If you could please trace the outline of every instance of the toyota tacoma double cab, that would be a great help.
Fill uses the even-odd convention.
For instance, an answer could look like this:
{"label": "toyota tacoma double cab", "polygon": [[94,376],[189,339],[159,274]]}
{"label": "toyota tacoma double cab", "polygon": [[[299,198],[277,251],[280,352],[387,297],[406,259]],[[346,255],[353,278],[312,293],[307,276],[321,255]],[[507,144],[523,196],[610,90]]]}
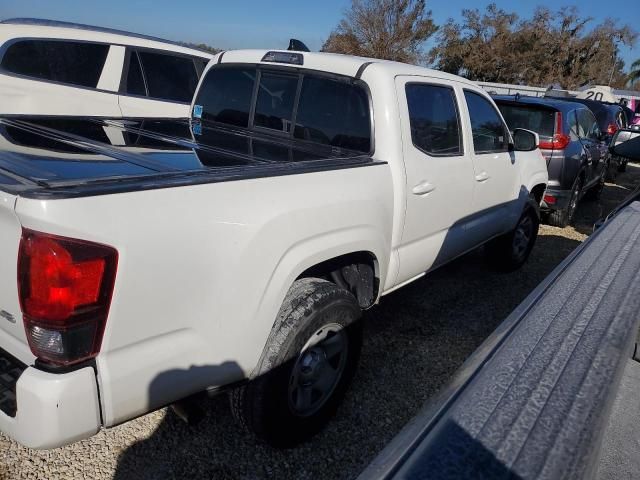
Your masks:
{"label": "toyota tacoma double cab", "polygon": [[523,265],[535,242],[548,171],[535,133],[517,129],[511,134],[490,96],[469,80],[416,66],[333,54],[254,50],[222,52],[209,62],[192,101],[190,120],[5,116],[0,123],[0,430],[26,446],[43,449],[61,446],[201,392],[230,391],[232,410],[241,423],[273,446],[288,446],[309,438],[332,416],[354,374],[362,340],[361,311],[375,305],[381,297],[482,244],[493,266],[508,271]]}

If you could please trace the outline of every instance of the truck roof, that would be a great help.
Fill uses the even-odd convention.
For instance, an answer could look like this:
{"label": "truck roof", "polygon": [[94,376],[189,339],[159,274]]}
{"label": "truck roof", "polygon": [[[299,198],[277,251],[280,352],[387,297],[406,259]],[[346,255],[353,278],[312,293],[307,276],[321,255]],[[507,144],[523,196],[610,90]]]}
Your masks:
{"label": "truck roof", "polygon": [[[455,75],[424,67],[398,62],[358,56],[320,52],[293,52],[285,50],[248,49],[246,50],[231,50],[222,52],[215,57],[211,64],[220,63],[225,64],[238,63],[264,64],[297,67],[359,78],[367,69],[375,70],[376,74],[387,75],[411,75],[432,77],[478,86],[470,80]],[[303,65],[274,62],[263,62],[264,56],[270,52],[277,52],[287,54],[295,53],[303,57]]]}

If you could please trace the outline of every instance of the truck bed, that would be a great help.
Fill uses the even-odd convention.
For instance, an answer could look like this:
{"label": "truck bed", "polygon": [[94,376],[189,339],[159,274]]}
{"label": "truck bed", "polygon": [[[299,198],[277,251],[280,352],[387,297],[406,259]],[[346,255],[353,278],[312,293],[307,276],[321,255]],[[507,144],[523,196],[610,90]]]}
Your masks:
{"label": "truck bed", "polygon": [[0,190],[29,198],[69,198],[168,187],[302,173],[364,166],[378,163],[362,153],[286,138],[215,125],[191,124],[190,120],[154,119],[113,120],[92,118],[28,117],[0,117]]}

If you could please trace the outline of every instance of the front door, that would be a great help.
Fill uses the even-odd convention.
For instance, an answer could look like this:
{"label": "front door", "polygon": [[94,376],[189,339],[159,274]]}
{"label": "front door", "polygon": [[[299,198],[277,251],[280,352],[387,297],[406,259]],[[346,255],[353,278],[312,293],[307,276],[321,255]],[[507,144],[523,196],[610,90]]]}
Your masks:
{"label": "front door", "polygon": [[466,224],[466,232],[477,244],[513,228],[518,220],[523,204],[529,193],[521,185],[519,171],[514,152],[509,151],[510,134],[498,110],[484,93],[465,89],[464,93],[469,129],[473,132],[468,147],[473,159],[474,173],[474,186],[473,201],[474,219]]}
{"label": "front door", "polygon": [[399,252],[399,270],[398,283],[405,281],[464,252],[468,248],[462,226],[471,209],[474,172],[471,159],[464,147],[464,139],[460,115],[460,97],[461,91],[448,82],[437,79],[413,76],[397,77],[396,82],[400,111],[403,151],[406,173],[406,207],[405,222]]}

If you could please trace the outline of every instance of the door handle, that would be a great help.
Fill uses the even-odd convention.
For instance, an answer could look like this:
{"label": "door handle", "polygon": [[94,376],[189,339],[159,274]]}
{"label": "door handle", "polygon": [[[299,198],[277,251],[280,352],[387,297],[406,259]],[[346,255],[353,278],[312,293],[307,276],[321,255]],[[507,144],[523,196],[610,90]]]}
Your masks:
{"label": "door handle", "polygon": [[483,172],[475,176],[476,181],[481,182],[483,182],[489,179],[490,178],[489,174],[485,171],[483,171]]}
{"label": "door handle", "polygon": [[426,181],[424,181],[414,186],[412,190],[413,194],[418,195],[425,195],[435,190],[436,188],[435,186]]}

